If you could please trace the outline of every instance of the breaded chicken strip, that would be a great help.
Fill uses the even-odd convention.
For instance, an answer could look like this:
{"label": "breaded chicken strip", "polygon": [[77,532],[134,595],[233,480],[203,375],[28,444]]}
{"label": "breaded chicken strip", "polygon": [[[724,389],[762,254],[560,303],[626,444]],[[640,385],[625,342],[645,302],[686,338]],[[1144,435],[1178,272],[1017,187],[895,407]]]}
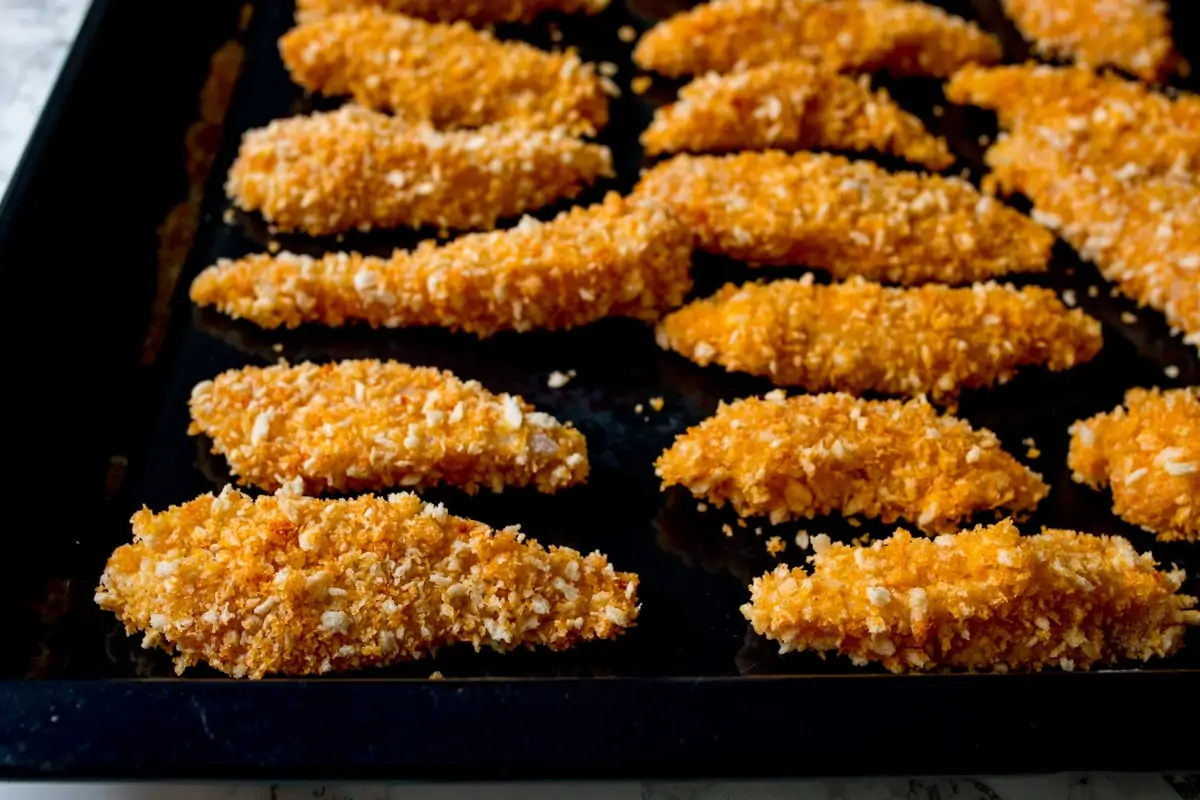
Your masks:
{"label": "breaded chicken strip", "polygon": [[1004,128],[1011,128],[1023,118],[1049,108],[1053,113],[1081,116],[1091,124],[1102,124],[1108,115],[1162,118],[1185,129],[1200,130],[1200,96],[1182,91],[1171,97],[1154,91],[1143,83],[1126,80],[1111,74],[1098,74],[1083,67],[1058,67],[1029,63],[1024,65],[985,67],[970,64],[955,73],[945,88],[946,98],[959,105],[975,105],[994,110]]}
{"label": "breaded chicken strip", "polygon": [[1095,263],[1106,279],[1116,282],[1121,291],[1140,305],[1160,310],[1174,330],[1183,332],[1184,342],[1200,347],[1200,178],[1194,168],[1200,165],[1200,148],[1178,146],[1186,138],[1200,143],[1200,136],[1168,131],[1133,133],[1126,125],[1105,125],[1093,136],[1086,127],[1073,132],[1065,121],[1042,116],[1021,126],[991,149],[986,158],[994,171],[992,177],[1006,192],[1020,191],[1034,202],[1036,220],[1056,231],[1085,258]]}
{"label": "breaded chicken strip", "polygon": [[500,493],[505,487],[533,485],[547,493],[585,481],[589,468],[583,434],[530,406],[520,396],[491,394],[476,381],[462,381],[447,371],[374,360],[349,360],[323,365],[252,367],[228,371],[193,388],[190,403],[192,435],[204,434],[213,440],[213,452],[225,455],[239,481],[271,491],[298,478],[307,493],[316,494],[323,490],[354,491],[401,486],[418,490],[446,483],[473,493],[481,486]]}
{"label": "breaded chicken strip", "polygon": [[602,12],[611,0],[297,0],[297,18],[303,22],[340,12],[374,8],[434,21],[448,22],[463,20],[479,25],[501,22],[529,22],[539,15],[549,11],[594,14]]}
{"label": "breaded chicken strip", "polygon": [[923,530],[933,532],[953,531],[961,519],[979,511],[1004,508],[1015,512],[1031,510],[1049,491],[1039,476],[1006,453],[991,430],[973,430],[966,421],[938,414],[923,398],[906,402],[861,400],[841,393],[787,397],[778,389],[765,396],[721,404],[715,415],[680,435],[655,464],[664,489],[677,484],[721,507],[727,500],[740,516],[768,515],[773,523],[834,513],[880,518],[889,523],[901,518],[912,520]]}
{"label": "breaded chicken strip", "polygon": [[478,127],[492,123],[535,129],[566,128],[572,135],[593,135],[608,122],[608,101],[602,79],[591,64],[583,64],[575,53],[548,53],[521,42],[502,42],[463,23],[441,24],[366,9],[355,13],[337,14],[296,27],[280,39],[281,56],[294,81],[307,90],[328,95],[349,95],[362,106],[393,112],[396,117],[411,123],[427,122],[438,128]]}
{"label": "breaded chicken strip", "polygon": [[839,278],[861,275],[876,280],[906,284],[930,282],[969,283],[1013,272],[1040,272],[1046,270],[1054,237],[1021,213],[978,192],[962,179],[888,172],[873,163],[824,154],[768,152],[719,156],[677,156],[649,170],[634,193],[666,201],[695,232],[701,249],[756,264],[778,265],[801,264],[826,270]]}
{"label": "breaded chicken strip", "polygon": [[1172,39],[1167,3],[1160,0],[1001,0],[1006,12],[1026,39],[1032,42],[1036,52],[1043,57],[1068,58],[1085,67],[1116,66],[1147,81],[1162,81],[1177,67],[1178,59]]}
{"label": "breaded chicken strip", "polygon": [[933,540],[915,538],[903,530],[866,548],[831,543],[825,534],[813,538],[812,572],[782,565],[752,582],[750,602],[741,609],[756,632],[780,644],[780,651],[837,651],[859,665],[880,661],[891,672],[961,669],[1003,672],[1057,667],[1066,670],[1170,656],[1183,646],[1186,627],[1200,625],[1196,598],[1179,593],[1186,576],[1182,570],[1159,571],[1152,554],[1139,555],[1126,539],[1047,529],[1038,535],[1023,537],[1009,519]]}
{"label": "breaded chicken strip", "polygon": [[245,134],[225,188],[238,208],[258,212],[281,230],[300,230],[316,235],[375,228],[432,226],[447,229],[490,229],[497,222],[572,196],[599,177],[612,175],[611,154],[607,147],[586,143],[559,130],[541,132],[490,126],[470,131],[440,132],[425,126],[412,126],[377,112],[351,105],[335,111],[279,120]]}
{"label": "breaded chicken strip", "polygon": [[939,171],[951,165],[954,159],[944,140],[929,133],[921,121],[898,106],[884,89],[873,93],[866,75],[854,80],[817,65],[796,61],[775,63],[727,75],[711,74],[697,79],[682,89],[677,103],[658,109],[649,128],[642,134],[641,141],[648,154],[683,151],[708,152],[774,148],[796,150],[819,148],[855,151],[878,150]]}
{"label": "breaded chicken strip", "polygon": [[632,56],[639,67],[675,77],[710,72],[729,72],[741,66],[755,66],[788,58],[818,63],[837,69],[854,69],[866,72],[885,70],[897,75],[927,75],[945,78],[968,62],[994,63],[1002,56],[999,42],[976,26],[929,4],[888,0],[714,0],[678,14],[652,28],[637,45]]}
{"label": "breaded chicken strip", "polygon": [[1115,513],[1128,522],[1155,533],[1160,541],[1200,541],[1200,387],[1162,391],[1158,389],[1133,389],[1126,393],[1124,405],[1073,424],[1068,462],[1075,480],[1096,488],[1111,486]]}
{"label": "breaded chicken strip", "polygon": [[709,298],[694,302],[665,317],[658,327],[658,342],[703,366],[716,362],[727,369],[769,377],[776,385],[799,386],[814,392],[834,389],[857,394],[867,391],[904,395],[928,394],[936,401],[953,400],[961,388],[975,388],[1007,382],[1021,366],[1042,365],[1057,372],[1094,358],[1102,346],[1100,323],[1079,310],[1068,310],[1051,290],[1035,287],[1021,289],[989,283],[962,289],[930,284],[919,288],[886,288],[859,278],[836,285],[813,285],[810,274],[803,279],[726,286]]}
{"label": "breaded chicken strip", "polygon": [[560,329],[586,324],[611,315],[653,321],[682,302],[690,287],[692,234],[665,206],[651,200],[628,200],[612,193],[601,204],[587,208],[574,208],[545,223],[528,218],[509,230],[463,236],[443,246],[427,241],[410,253],[398,251],[387,260],[353,253],[331,253],[317,259],[285,253],[223,261],[199,274],[191,288],[192,301],[267,328],[294,327],[306,322],[337,326],[359,319],[375,327],[438,326],[487,336],[503,330]]}
{"label": "breaded chicken strip", "polygon": [[177,673],[202,661],[234,677],[261,678],[269,674],[309,675],[417,659],[460,642],[503,652],[535,645],[560,650],[586,640],[614,638],[637,619],[636,574],[615,572],[604,556],[554,546],[544,548],[511,527],[497,532],[480,523],[452,516],[408,493],[330,501],[285,494],[253,498],[227,487],[218,497],[209,494],[156,514],[144,508],[132,517],[134,541],[117,549],[110,558],[94,597],[98,605],[118,615],[129,633],[145,631],[143,646],[174,650]]}

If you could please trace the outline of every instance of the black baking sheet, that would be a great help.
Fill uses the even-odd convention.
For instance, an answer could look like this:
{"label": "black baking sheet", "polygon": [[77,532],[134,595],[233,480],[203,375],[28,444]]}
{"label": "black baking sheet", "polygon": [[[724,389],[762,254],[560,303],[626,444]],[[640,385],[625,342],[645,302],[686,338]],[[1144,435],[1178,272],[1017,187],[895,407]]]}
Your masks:
{"label": "black baking sheet", "polygon": [[[137,360],[154,284],[156,227],[183,190],[182,138],[213,49],[234,32],[239,9],[233,2],[182,2],[156,9],[120,0],[97,2],[0,215],[0,265],[10,312],[4,322],[12,375],[7,392],[19,411],[10,427],[14,509],[6,535],[14,573],[0,593],[11,624],[0,660],[0,773],[78,775],[446,776],[848,773],[1195,766],[1200,742],[1192,731],[1200,695],[1200,641],[1170,660],[1098,674],[899,676],[809,654],[780,657],[739,614],[749,580],[779,563],[803,560],[792,538],[801,529],[843,540],[895,527],[831,518],[772,526],[755,519],[743,530],[729,510],[703,513],[682,489],[660,494],[651,463],[675,436],[728,400],[769,390],[766,381],[700,368],[655,346],[650,327],[613,319],[565,333],[502,334],[487,340],[435,330],[375,331],[362,327],[266,332],[189,306],[185,289],[196,272],[217,259],[263,250],[272,239],[297,253],[349,247],[382,254],[422,238],[407,232],[348,235],[345,242],[270,235],[260,218],[228,211],[221,184],[242,132],[282,116],[333,106],[290,85],[274,43],[292,22],[291,3],[259,1],[242,39],[248,52],[162,352],[151,366]],[[517,523],[538,541],[606,552],[617,568],[641,574],[639,626],[620,638],[561,653],[530,651],[501,655],[455,647],[418,662],[320,679],[233,682],[204,667],[177,678],[165,653],[145,650],[90,599],[107,553],[129,539],[128,515],[143,504],[157,510],[218,488],[230,479],[225,463],[186,433],[190,387],[226,369],[282,358],[292,362],[372,356],[446,368],[574,423],[586,435],[593,470],[587,486],[548,496],[522,490],[471,497],[451,489],[426,493],[455,513],[499,526]],[[1010,452],[1044,474],[1053,491],[1023,530],[1048,525],[1129,536],[1137,548],[1189,568],[1188,591],[1200,594],[1200,548],[1162,544],[1110,515],[1110,497],[1073,484],[1064,463],[1069,423],[1117,404],[1127,387],[1200,384],[1200,359],[1168,333],[1159,315],[1113,296],[1094,270],[1060,245],[1051,274],[1018,281],[1074,290],[1082,306],[1105,322],[1105,349],[1094,362],[1058,375],[1030,369],[1004,387],[964,394],[959,415],[995,431]],[[628,91],[633,69],[616,29],[630,23],[639,30],[685,3],[618,0],[597,19],[549,17],[530,27],[502,26],[498,33],[549,46],[575,45],[586,59],[616,63],[623,93],[600,140],[612,147],[619,176],[586,192],[579,205],[632,186],[643,164],[635,136],[678,84],[656,77],[644,98]],[[946,105],[935,80],[881,81],[899,101],[947,138],[974,180],[981,174],[982,136],[995,137],[991,114]],[[727,260],[696,256],[696,297],[730,281],[799,275],[803,269],[751,270]],[[942,3],[1004,36],[1011,61],[1028,54],[992,1]],[[1197,14],[1176,3],[1177,40],[1188,51]],[[546,386],[554,370],[577,372],[564,388]],[[765,551],[771,534],[789,544],[778,560]],[[1027,437],[1042,455],[1025,458]]]}

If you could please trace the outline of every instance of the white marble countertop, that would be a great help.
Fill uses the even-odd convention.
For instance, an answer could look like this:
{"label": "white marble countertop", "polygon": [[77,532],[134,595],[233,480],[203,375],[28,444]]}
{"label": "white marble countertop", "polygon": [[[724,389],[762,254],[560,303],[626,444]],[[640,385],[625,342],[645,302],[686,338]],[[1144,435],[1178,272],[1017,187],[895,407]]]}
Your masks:
{"label": "white marble countertop", "polygon": [[[810,800],[877,800],[933,798],[944,800],[1119,800],[1130,797],[1148,800],[1200,800],[1200,780],[1169,780],[1161,776],[1063,775],[1040,778],[904,779],[846,781],[810,781],[686,783],[657,782],[627,783],[476,785],[467,790],[462,787],[396,786],[257,786],[41,785],[0,785],[0,800],[160,800],[311,800],[438,800],[467,796],[492,800],[511,798],[605,800],[656,798],[683,800],[715,800],[729,798]],[[88,5],[88,0],[0,0],[0,195],[4,191],[60,69],[68,49]]]}

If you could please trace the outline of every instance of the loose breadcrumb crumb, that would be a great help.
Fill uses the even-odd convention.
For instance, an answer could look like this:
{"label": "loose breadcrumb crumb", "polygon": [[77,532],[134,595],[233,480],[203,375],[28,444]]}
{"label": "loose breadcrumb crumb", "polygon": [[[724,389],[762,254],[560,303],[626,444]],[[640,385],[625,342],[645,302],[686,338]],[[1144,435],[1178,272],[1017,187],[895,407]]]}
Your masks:
{"label": "loose breadcrumb crumb", "polygon": [[634,94],[641,95],[648,91],[652,84],[652,79],[648,76],[636,76],[631,81],[631,88]]}
{"label": "loose breadcrumb crumb", "polygon": [[665,201],[694,230],[701,249],[752,263],[774,265],[801,264],[827,270],[840,279],[854,275],[896,283],[973,282],[1012,272],[1040,272],[1046,270],[1054,236],[1028,218],[958,178],[887,172],[876,164],[826,154],[767,152],[718,156],[679,155],[649,170],[634,193]]}
{"label": "loose breadcrumb crumb", "polygon": [[819,63],[838,69],[851,68],[866,72],[885,70],[897,75],[927,75],[945,78],[967,62],[995,63],[1001,57],[1000,43],[975,25],[931,5],[878,0],[714,0],[673,16],[645,33],[634,50],[634,59],[639,67],[674,77],[711,71],[728,72],[744,66],[755,66],[788,58]]}
{"label": "loose breadcrumb crumb", "polygon": [[1163,371],[1167,378],[1176,379],[1180,376],[1180,370],[1178,366],[1174,365],[1167,365]]}
{"label": "loose breadcrumb crumb", "polygon": [[1179,61],[1172,39],[1167,3],[1157,0],[1002,0],[1006,12],[1026,39],[1030,40],[1039,55],[1053,58],[1068,57],[1085,67],[1116,66],[1147,81],[1161,81],[1177,68]]}
{"label": "loose breadcrumb crumb", "polygon": [[802,279],[725,286],[711,297],[694,302],[666,316],[658,326],[658,343],[700,364],[717,363],[729,370],[765,376],[780,386],[802,386],[811,392],[835,389],[858,394],[867,391],[904,395],[928,394],[936,401],[951,401],[960,390],[1007,382],[1021,366],[1039,364],[1057,372],[1094,358],[1102,346],[1100,323],[1078,310],[1068,311],[1051,290],[989,283],[958,289],[935,284],[914,288],[886,288],[857,277],[841,284],[815,285],[807,275]]}
{"label": "loose breadcrumb crumb", "polygon": [[664,406],[664,399],[661,397],[653,397],[648,401],[651,408],[656,412],[661,412]]}
{"label": "loose breadcrumb crumb", "polygon": [[546,549],[512,528],[496,532],[481,523],[457,517],[408,493],[328,501],[286,494],[253,498],[227,487],[218,497],[209,494],[156,514],[144,508],[132,517],[134,541],[114,551],[94,596],[101,608],[115,613],[130,633],[145,631],[143,646],[175,651],[176,672],[203,661],[234,677],[261,678],[268,674],[306,675],[374,666],[430,655],[440,647],[461,643],[503,651],[538,645],[559,650],[587,640],[612,638],[635,623],[637,575],[615,572],[604,556],[552,546]]}
{"label": "loose breadcrumb crumb", "polygon": [[996,671],[1087,668],[1126,660],[1141,661],[1172,655],[1183,646],[1186,627],[1200,624],[1196,598],[1178,593],[1186,576],[1182,570],[1158,571],[1152,554],[1138,555],[1126,539],[1049,529],[1024,538],[1009,519],[934,540],[915,538],[903,529],[869,547],[853,547],[816,537],[811,572],[782,565],[752,582],[750,601],[740,609],[757,633],[779,643],[781,653],[801,650],[836,651],[860,665],[878,661],[893,672],[957,669]]}
{"label": "loose breadcrumb crumb", "polygon": [[193,302],[268,328],[314,323],[336,326],[358,320],[376,327],[437,326],[488,336],[503,330],[560,329],[586,324],[611,315],[656,321],[665,310],[679,306],[690,289],[692,234],[663,204],[645,200],[627,200],[613,193],[594,207],[569,209],[549,223],[526,218],[509,230],[463,236],[443,246],[424,241],[413,253],[399,251],[386,259],[351,253],[330,253],[318,259],[287,253],[274,257],[255,255],[234,261],[222,261],[200,273],[190,289]]}
{"label": "loose breadcrumb crumb", "polygon": [[806,530],[799,530],[795,537],[795,542],[798,547],[803,550],[807,550],[810,543],[810,537]]}
{"label": "loose breadcrumb crumb", "polygon": [[727,524],[723,524],[721,529],[723,533],[726,537],[733,537],[733,527],[726,523]]}
{"label": "loose breadcrumb crumb", "polygon": [[637,31],[630,25],[623,25],[617,30],[618,39],[624,43],[632,43],[637,37]]}
{"label": "loose breadcrumb crumb", "polygon": [[488,32],[477,31],[465,23],[439,24],[369,9],[354,13],[336,14],[295,27],[280,39],[281,55],[294,81],[307,90],[328,95],[349,95],[363,106],[392,112],[399,119],[413,123],[427,122],[438,128],[477,127],[493,123],[536,129],[566,128],[572,135],[594,135],[608,120],[607,96],[592,64],[584,64],[575,53],[547,53],[522,42],[498,41]]}
{"label": "loose breadcrumb crumb", "polygon": [[577,194],[586,185],[613,172],[609,148],[573,138],[561,130],[534,131],[488,126],[477,130],[441,132],[425,126],[413,126],[380,113],[349,104],[336,111],[278,120],[245,134],[226,186],[230,198],[243,210],[260,212],[266,220],[283,230],[301,230],[318,236],[354,229],[430,226],[455,230],[492,228],[496,222]]}
{"label": "loose breadcrumb crumb", "polygon": [[579,432],[538,411],[517,396],[487,392],[477,381],[462,381],[447,371],[374,360],[349,360],[319,366],[311,363],[231,370],[194,387],[189,404],[192,420],[188,433],[212,438],[213,452],[224,454],[239,481],[271,491],[297,478],[311,494],[324,490],[355,491],[401,486],[417,490],[446,483],[473,493],[481,486],[499,492],[506,486],[532,485],[547,493],[587,480],[588,464],[585,439]]}
{"label": "loose breadcrumb crumb", "polygon": [[576,370],[569,370],[565,373],[560,371],[555,370],[550,373],[547,382],[548,387],[554,389],[564,388],[576,375]]}
{"label": "loose breadcrumb crumb", "polygon": [[655,464],[664,489],[678,484],[719,507],[729,501],[740,516],[767,515],[773,524],[837,512],[845,516],[859,515],[891,522],[901,517],[915,521],[923,531],[953,531],[960,520],[978,511],[1005,508],[1015,512],[1031,510],[1049,491],[1042,479],[1003,450],[992,431],[972,429],[966,421],[940,415],[923,399],[908,401],[869,401],[838,393],[785,397],[781,390],[761,397],[720,404],[717,414],[679,436]]}
{"label": "loose breadcrumb crumb", "polygon": [[944,140],[929,133],[919,119],[903,110],[884,90],[872,92],[867,75],[852,79],[817,65],[800,62],[780,62],[727,75],[711,74],[697,79],[682,89],[677,103],[658,109],[649,128],[640,137],[647,154],[684,151],[705,152],[774,148],[789,150],[828,149],[856,151],[878,150],[939,171],[953,164],[954,158]]}
{"label": "loose breadcrumb crumb", "polygon": [[766,549],[768,553],[773,556],[777,556],[786,551],[786,545],[780,536],[771,536],[766,543]]}
{"label": "loose breadcrumb crumb", "polygon": [[430,674],[428,680],[439,681],[446,679],[441,671],[435,670]]}
{"label": "loose breadcrumb crumb", "polygon": [[528,22],[548,11],[571,13],[597,14],[607,7],[611,0],[297,0],[297,17],[302,22],[323,17],[329,14],[360,9],[374,8],[434,21],[447,22],[463,20],[479,25],[501,22]]}
{"label": "loose breadcrumb crumb", "polygon": [[1200,541],[1200,388],[1192,387],[1164,391],[1157,389],[1133,389],[1126,393],[1124,405],[1073,424],[1068,462],[1075,480],[1096,488],[1110,486],[1114,502],[1113,512],[1125,520],[1155,533],[1160,541]]}

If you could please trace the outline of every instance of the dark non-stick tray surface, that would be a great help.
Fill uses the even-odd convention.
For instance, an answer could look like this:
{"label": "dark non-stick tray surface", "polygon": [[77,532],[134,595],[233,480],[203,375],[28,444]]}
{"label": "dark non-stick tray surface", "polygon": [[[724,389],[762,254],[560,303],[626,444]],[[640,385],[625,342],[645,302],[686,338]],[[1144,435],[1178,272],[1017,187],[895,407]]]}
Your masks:
{"label": "dark non-stick tray surface", "polygon": [[[1074,673],[902,676],[809,655],[781,656],[741,618],[749,581],[779,562],[765,551],[766,536],[778,533],[789,545],[781,560],[799,564],[804,555],[791,541],[800,528],[845,540],[892,527],[833,518],[723,535],[732,512],[700,511],[686,492],[660,493],[651,463],[678,433],[712,413],[719,402],[768,390],[766,382],[696,366],[655,346],[650,327],[617,319],[568,332],[500,335],[485,341],[435,330],[373,331],[364,327],[267,332],[191,308],[186,286],[205,264],[267,248],[271,238],[260,218],[227,212],[222,183],[242,132],[276,118],[325,106],[291,85],[277,55],[276,40],[292,23],[290,2],[257,2],[249,28],[237,33],[243,9],[226,0],[181,0],[152,4],[97,0],[0,215],[0,269],[4,282],[9,496],[0,598],[5,619],[0,661],[0,775],[85,776],[399,777],[741,775],[1189,768],[1200,762],[1200,644],[1195,635],[1181,656],[1135,669]],[[107,554],[130,537],[128,516],[144,503],[156,511],[221,487],[230,477],[222,460],[186,433],[190,387],[226,369],[282,358],[292,362],[372,356],[446,368],[574,422],[587,437],[593,470],[588,485],[546,497],[527,490],[472,497],[451,490],[428,493],[458,514],[499,526],[518,523],[537,540],[607,553],[617,568],[641,574],[639,625],[619,639],[563,652],[478,653],[458,647],[416,663],[312,680],[231,681],[203,667],[176,678],[165,653],[145,650],[91,600]],[[1200,384],[1197,354],[1169,336],[1160,316],[1113,296],[1095,271],[1062,246],[1045,285],[1074,290],[1082,306],[1105,322],[1105,350],[1094,362],[1059,375],[1031,369],[1004,387],[965,394],[959,414],[996,432],[1009,450],[1044,474],[1054,489],[1025,531],[1048,525],[1128,536],[1138,548],[1189,568],[1189,592],[1200,593],[1200,545],[1165,545],[1111,516],[1110,497],[1073,484],[1064,463],[1070,422],[1116,405],[1128,387]],[[199,227],[177,291],[163,349],[150,364],[140,356],[155,290],[160,222],[187,193],[183,143],[213,51],[239,35],[247,56],[203,201]],[[620,176],[577,199],[582,204],[632,186],[643,164],[636,140],[655,103],[670,100],[676,86],[658,77],[643,98],[627,90],[634,70],[616,30],[629,23],[640,31],[682,5],[652,0],[618,0],[598,18],[554,18],[498,32],[548,46],[576,45],[586,59],[616,63],[624,91],[602,140],[613,148]],[[996,134],[992,115],[945,105],[936,81],[885,82],[899,101],[948,138],[974,180],[981,175],[982,136]],[[283,247],[312,254],[337,247],[381,253],[419,241],[411,233],[380,233],[337,241],[280,236]],[[751,271],[732,262],[696,257],[697,297],[730,280],[799,274],[801,270]],[[992,0],[945,4],[1005,37],[1011,61],[1028,55]],[[1186,52],[1200,31],[1195,6],[1176,3],[1176,37]],[[563,389],[547,388],[553,370],[578,373]],[[1028,437],[1042,454],[1026,459]]]}

